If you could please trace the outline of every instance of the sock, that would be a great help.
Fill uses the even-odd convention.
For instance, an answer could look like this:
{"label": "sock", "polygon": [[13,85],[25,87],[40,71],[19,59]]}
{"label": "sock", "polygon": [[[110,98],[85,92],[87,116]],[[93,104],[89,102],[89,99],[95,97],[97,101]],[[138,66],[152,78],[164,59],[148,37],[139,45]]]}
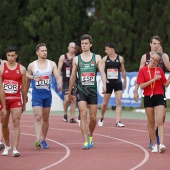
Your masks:
{"label": "sock", "polygon": [[158,135],[158,126],[155,131],[156,135],[157,137]]}
{"label": "sock", "polygon": [[91,142],[92,144],[93,138],[94,137],[89,137],[90,144]]}

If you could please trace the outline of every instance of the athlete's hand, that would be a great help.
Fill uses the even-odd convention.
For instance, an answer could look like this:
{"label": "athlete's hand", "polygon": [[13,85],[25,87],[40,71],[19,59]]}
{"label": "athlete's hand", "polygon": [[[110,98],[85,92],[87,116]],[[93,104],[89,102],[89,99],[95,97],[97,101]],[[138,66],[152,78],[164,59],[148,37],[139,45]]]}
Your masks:
{"label": "athlete's hand", "polygon": [[26,106],[27,105],[23,104],[22,109],[22,113],[26,110]]}
{"label": "athlete's hand", "polygon": [[62,85],[58,84],[58,91],[61,91],[62,89]]}
{"label": "athlete's hand", "polygon": [[2,108],[1,113],[2,117],[7,115],[7,112],[5,108]]}
{"label": "athlete's hand", "polygon": [[137,103],[139,98],[138,92],[139,91],[134,91],[134,99]]}
{"label": "athlete's hand", "polygon": [[32,79],[35,80],[37,82],[41,80],[41,77],[40,76],[36,76]]}
{"label": "athlete's hand", "polygon": [[103,86],[102,89],[102,94],[105,94],[106,92],[106,86]]}

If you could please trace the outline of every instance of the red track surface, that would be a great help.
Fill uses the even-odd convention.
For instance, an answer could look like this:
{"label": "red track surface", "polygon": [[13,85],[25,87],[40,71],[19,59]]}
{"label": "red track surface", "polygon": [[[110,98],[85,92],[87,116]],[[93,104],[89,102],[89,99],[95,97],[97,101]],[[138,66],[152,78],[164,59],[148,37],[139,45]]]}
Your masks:
{"label": "red track surface", "polygon": [[[46,150],[45,149],[37,150],[34,146],[35,139],[33,125],[34,120],[33,115],[22,115],[21,124],[21,132],[19,148],[21,155],[18,159],[11,156],[12,150],[8,156],[0,156],[0,170],[36,170],[40,169],[61,170],[102,170],[100,169],[109,170],[127,170],[131,169],[148,170],[169,170],[170,168],[170,122],[165,122],[165,145],[167,148],[166,152],[162,154],[158,153],[151,153],[151,151],[148,147],[149,142],[147,128],[145,120],[136,120],[126,119],[122,120],[126,127],[122,128],[115,128],[115,120],[106,118],[103,127],[98,127],[97,124],[94,134],[94,148],[87,150],[82,150],[82,145],[83,141],[78,124],[64,123],[61,116],[50,116],[50,126],[47,139],[48,144],[50,148]],[[11,122],[10,124],[10,129],[12,130]],[[11,144],[12,142],[12,132],[11,134]]]}

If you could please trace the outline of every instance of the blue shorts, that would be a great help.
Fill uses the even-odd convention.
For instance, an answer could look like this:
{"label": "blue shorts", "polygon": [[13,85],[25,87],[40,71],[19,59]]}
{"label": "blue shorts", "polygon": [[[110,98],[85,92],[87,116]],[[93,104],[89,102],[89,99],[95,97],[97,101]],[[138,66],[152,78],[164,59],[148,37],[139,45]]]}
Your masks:
{"label": "blue shorts", "polygon": [[39,106],[44,107],[42,108],[51,107],[52,101],[52,95],[50,96],[46,96],[38,95],[40,96],[37,95],[33,97],[32,100],[32,107]]}

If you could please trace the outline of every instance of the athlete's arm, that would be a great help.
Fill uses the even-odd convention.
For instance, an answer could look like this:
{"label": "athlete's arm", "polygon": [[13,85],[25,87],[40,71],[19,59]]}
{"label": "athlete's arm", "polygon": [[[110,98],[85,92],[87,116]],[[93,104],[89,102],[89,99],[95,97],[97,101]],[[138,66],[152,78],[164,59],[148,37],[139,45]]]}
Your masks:
{"label": "athlete's arm", "polygon": [[61,55],[58,62],[58,73],[61,77],[61,72],[63,65],[65,56],[63,55]]}
{"label": "athlete's arm", "polygon": [[120,67],[122,74],[123,80],[124,78],[123,88],[126,89],[126,82],[127,84],[126,79],[126,72],[124,64],[124,60],[123,57],[120,56],[119,58],[120,58],[121,67]]}
{"label": "athlete's arm", "polygon": [[[138,92],[139,86],[140,85],[136,83],[134,91],[134,99],[137,103],[138,102],[139,96]],[[140,65],[139,69],[145,66],[146,60],[146,54],[144,54],[141,58]]]}
{"label": "athlete's arm", "polygon": [[21,68],[22,78],[22,85],[21,89],[22,93],[22,97],[23,103],[22,112],[25,111],[26,107],[27,97],[27,91],[26,76],[26,71],[25,67],[21,66],[20,70]]}
{"label": "athlete's arm", "polygon": [[0,116],[5,115],[7,114],[6,109],[6,103],[5,98],[5,94],[3,86],[1,72],[1,67],[0,69],[0,100],[2,104],[2,108],[3,107],[1,111],[2,115]]}
{"label": "athlete's arm", "polygon": [[73,102],[72,101],[71,92],[75,82],[77,71],[77,69],[78,65],[77,67],[78,63],[78,56],[77,56],[73,58],[72,68],[73,66],[72,71],[70,78],[69,85],[68,97],[69,101]]}
{"label": "athlete's arm", "polygon": [[[28,65],[28,69],[26,70],[28,70],[27,74],[32,75],[33,75],[33,63],[31,63]],[[27,78],[27,92],[28,92],[30,85],[31,79]]]}
{"label": "athlete's arm", "polygon": [[165,53],[163,53],[162,58],[162,59],[167,70],[170,71],[170,64],[168,55]]}
{"label": "athlete's arm", "polygon": [[52,70],[57,82],[58,86],[58,90],[61,91],[62,89],[62,82],[61,77],[57,69],[57,66],[55,62],[51,61],[51,64],[53,69]]}
{"label": "athlete's arm", "polygon": [[102,60],[100,55],[96,55],[96,60],[97,66],[101,76],[101,79],[103,83],[103,87],[102,88],[104,94],[106,91],[106,75],[104,71],[103,65],[102,64]]}

